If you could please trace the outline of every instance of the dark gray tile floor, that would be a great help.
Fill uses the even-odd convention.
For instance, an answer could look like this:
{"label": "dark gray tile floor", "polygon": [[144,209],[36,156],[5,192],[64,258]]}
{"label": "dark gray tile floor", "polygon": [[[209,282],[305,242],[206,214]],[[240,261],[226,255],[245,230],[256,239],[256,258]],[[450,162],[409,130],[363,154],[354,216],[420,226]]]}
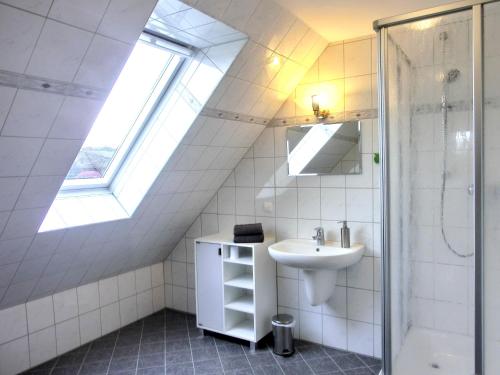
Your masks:
{"label": "dark gray tile floor", "polygon": [[251,353],[248,345],[230,341],[221,337],[205,336],[197,329],[194,316],[169,310],[164,310],[121,329],[26,372],[33,375],[104,375],[111,374],[130,375],[155,375],[226,374],[230,375],[297,374],[377,375],[380,370],[380,360],[374,358],[300,341],[296,345],[297,352],[292,357],[281,357],[273,354],[270,343],[262,343],[255,352]]}

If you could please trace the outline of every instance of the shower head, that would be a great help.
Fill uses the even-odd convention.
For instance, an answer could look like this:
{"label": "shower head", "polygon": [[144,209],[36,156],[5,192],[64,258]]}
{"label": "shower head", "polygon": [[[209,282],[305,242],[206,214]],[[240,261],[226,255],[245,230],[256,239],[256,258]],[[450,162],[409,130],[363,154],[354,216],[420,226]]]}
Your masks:
{"label": "shower head", "polygon": [[446,75],[444,75],[443,79],[446,83],[450,83],[455,81],[459,78],[460,74],[460,70],[458,69],[450,69]]}

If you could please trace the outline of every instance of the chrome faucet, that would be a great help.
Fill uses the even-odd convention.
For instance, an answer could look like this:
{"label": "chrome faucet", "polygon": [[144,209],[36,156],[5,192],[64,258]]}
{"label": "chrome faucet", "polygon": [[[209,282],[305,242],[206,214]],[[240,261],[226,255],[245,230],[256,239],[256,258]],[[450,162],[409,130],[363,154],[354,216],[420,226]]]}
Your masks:
{"label": "chrome faucet", "polygon": [[325,245],[325,241],[324,230],[322,227],[317,227],[314,229],[316,233],[312,238],[317,241],[316,242],[317,246],[321,246]]}

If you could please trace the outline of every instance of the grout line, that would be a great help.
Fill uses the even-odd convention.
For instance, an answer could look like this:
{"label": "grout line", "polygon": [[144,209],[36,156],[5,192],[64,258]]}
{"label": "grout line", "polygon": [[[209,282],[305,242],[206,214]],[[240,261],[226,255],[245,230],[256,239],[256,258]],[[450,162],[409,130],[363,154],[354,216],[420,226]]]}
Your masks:
{"label": "grout line", "polygon": [[214,339],[214,343],[219,361],[223,374],[225,374],[226,373],[223,366],[220,355],[218,349],[217,343]]}
{"label": "grout line", "polygon": [[[194,371],[195,371],[194,360],[193,352],[191,343],[191,339],[190,335],[189,330],[188,320],[186,318],[186,321],[185,319],[187,331],[188,341],[190,349],[189,348],[191,355],[191,363],[193,370]],[[165,359],[165,373],[166,371],[166,357]],[[166,351],[166,344],[165,346],[165,353]],[[165,336],[166,334],[166,329],[165,331]],[[214,344],[215,346],[215,341]]]}
{"label": "grout line", "polygon": [[118,340],[120,336],[120,329],[118,329],[118,332],[116,336],[114,345],[111,356],[110,357],[108,365],[106,372],[106,375],[109,374],[110,369],[114,354],[117,344]]}
{"label": "grout line", "polygon": [[[248,358],[248,356],[244,348],[242,348],[244,354],[247,361],[249,365],[250,371],[251,369],[252,374],[255,374],[254,370]],[[255,347],[257,350],[257,343],[255,343]]]}
{"label": "grout line", "polygon": [[77,372],[78,375],[81,371],[88,355],[92,346],[92,342],[90,342],[89,344],[88,342],[88,347],[86,352],[80,365]]}
{"label": "grout line", "polygon": [[[339,369],[341,373],[345,375],[344,369],[343,369],[338,365],[333,356],[329,355],[328,352],[325,351],[326,355],[330,358]],[[350,353],[344,350],[346,353],[347,356]]]}
{"label": "grout line", "polygon": [[299,355],[300,357],[304,362],[309,369],[310,369],[313,374],[317,374],[316,373],[305,359],[300,352],[301,351],[296,351],[296,355]]}
{"label": "grout line", "polygon": [[[30,332],[28,321],[28,314],[27,303],[25,303],[24,306],[25,311],[26,321],[27,334],[26,334],[28,346],[28,362],[30,367],[32,367],[31,361],[30,338]],[[55,328],[54,326],[54,330],[55,332]]]}
{"label": "grout line", "polygon": [[283,374],[286,375],[286,374],[280,363],[278,361],[276,356],[268,346],[268,350],[270,351],[273,358],[276,363]]}
{"label": "grout line", "polygon": [[54,362],[52,366],[49,371],[49,374],[53,374],[52,373],[56,367],[56,366],[59,361],[60,356],[56,357]]}
{"label": "grout line", "polygon": [[[164,367],[164,375],[166,375],[166,333],[166,316],[165,309],[166,309],[165,307],[160,311],[163,311],[163,325],[162,327],[163,331],[164,343],[163,347]],[[165,299],[165,290],[163,293]]]}
{"label": "grout line", "polygon": [[139,320],[141,323],[141,333],[139,341],[139,347],[137,355],[136,366],[135,374],[137,374],[139,363],[141,355],[142,340],[143,336],[144,328],[144,318],[142,318]]}
{"label": "grout line", "polygon": [[2,133],[3,129],[3,128],[7,122],[9,115],[10,114],[15,101],[18,95],[20,89],[18,88],[14,88],[15,90],[15,92],[11,102],[5,114],[4,120],[1,124],[0,122],[0,134]]}

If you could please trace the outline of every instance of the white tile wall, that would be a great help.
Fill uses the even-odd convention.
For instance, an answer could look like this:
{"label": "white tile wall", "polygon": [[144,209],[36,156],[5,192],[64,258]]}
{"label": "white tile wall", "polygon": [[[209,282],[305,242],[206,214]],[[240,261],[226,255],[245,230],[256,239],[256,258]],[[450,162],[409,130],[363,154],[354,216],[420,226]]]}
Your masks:
{"label": "white tile wall", "polygon": [[[231,229],[234,223],[262,222],[267,233],[276,236],[278,240],[286,238],[311,238],[315,226],[321,225],[325,228],[327,239],[340,240],[340,226],[335,221],[348,219],[353,241],[363,242],[367,248],[365,255],[358,264],[339,274],[333,298],[321,306],[310,306],[305,296],[301,273],[294,269],[278,265],[278,303],[280,311],[291,313],[297,319],[296,335],[306,340],[370,355],[381,356],[380,327],[380,258],[378,202],[378,167],[372,163],[372,152],[378,151],[377,120],[362,120],[363,143],[363,173],[358,176],[287,177],[285,132],[283,128],[266,128],[231,174],[199,218],[194,223],[165,263],[166,305],[186,311],[194,312],[194,306],[189,305],[188,296],[195,293],[192,285],[186,286],[185,266],[193,267],[192,253],[194,237]],[[315,77],[304,77],[308,84],[328,84],[332,81],[321,82],[319,76],[344,80],[344,66],[351,65],[346,71],[355,78],[367,76],[366,87],[359,88],[364,94],[359,98],[351,98],[352,108],[361,109],[371,108],[372,87],[370,77],[376,73],[372,70],[372,37],[329,46],[315,64],[316,68]],[[278,114],[284,117],[294,117],[301,101],[297,96],[305,83],[300,83],[294,96],[297,109],[293,105],[290,113],[283,112],[291,106],[284,105]],[[189,261],[177,260],[175,254],[186,252]],[[367,103],[363,95],[370,96]],[[341,96],[342,110],[345,102]]]}
{"label": "white tile wall", "polygon": [[57,356],[55,326],[51,326],[49,327],[30,334],[29,339],[29,348],[30,362],[31,366],[35,366],[42,363],[47,361]]}
{"label": "white tile wall", "polygon": [[[201,117],[194,124],[130,220],[88,226],[83,233],[80,228],[46,234],[36,234],[43,218],[102,104],[101,100],[92,100],[0,87],[0,241],[0,307],[7,307],[126,272],[164,259],[263,129],[261,125]],[[83,5],[76,1],[42,0],[34,3],[27,1],[5,1],[0,4],[0,49],[10,51],[0,56],[0,69],[107,89],[111,87],[154,6],[154,1],[110,1],[94,0]],[[208,106],[260,117],[272,118],[298,81],[324,48],[326,42],[300,21],[275,3],[228,1],[223,4],[192,2],[195,6],[235,28],[231,29],[211,19],[212,24],[188,29],[192,37],[213,38],[214,43],[224,43],[247,32],[251,39],[232,66],[227,50],[218,46],[207,50],[207,63],[190,75],[204,74],[203,69],[231,70],[208,100]],[[227,215],[253,215],[262,209],[253,202],[251,190],[237,192],[240,205]],[[197,100],[206,100],[208,93],[201,93],[195,79],[185,83]],[[267,181],[275,171],[271,164],[250,174]],[[175,0],[167,0],[171,12],[187,11],[190,7]],[[107,301],[115,301],[115,289],[109,289],[100,297]],[[9,240],[23,241],[16,252],[11,252]],[[205,231],[215,229],[213,222],[206,220]],[[244,187],[253,188],[254,181],[243,181]],[[208,20],[206,16],[198,12],[198,20]],[[135,290],[146,287],[139,280]],[[120,294],[132,292],[128,286]],[[252,9],[254,14],[246,13],[242,9]],[[276,56],[279,65],[272,64]],[[187,166],[188,155],[193,157]]]}
{"label": "white tile wall", "polygon": [[[148,315],[165,308],[165,290],[163,262],[128,273],[85,285],[9,308],[0,311],[0,375],[12,375],[35,366],[111,332]],[[141,292],[135,292],[135,283],[132,295],[118,298],[118,279],[129,281],[134,274],[139,276]]]}
{"label": "white tile wall", "polygon": [[35,332],[44,328],[49,327],[54,325],[54,315],[53,300],[52,296],[48,296],[37,300],[31,301],[26,304],[26,308],[28,325],[28,330],[30,333]]}
{"label": "white tile wall", "polygon": [[[89,129],[89,124],[102,103],[85,103],[90,109],[75,117],[75,107],[84,108],[83,103],[74,103],[75,99],[49,101],[50,107],[59,107],[56,114],[44,110],[37,122],[41,126],[34,128],[23,110],[19,115],[6,111],[17,97],[12,89],[0,97],[0,127],[9,137],[0,135],[0,178],[8,178],[9,189],[0,189],[0,260],[0,290],[1,306],[9,306],[32,299],[33,305],[24,305],[24,322],[6,327],[0,325],[0,336],[8,341],[0,341],[0,373],[16,373],[30,366],[38,363],[97,336],[111,331],[128,322],[166,305],[193,312],[194,304],[192,266],[175,267],[176,280],[164,286],[162,276],[172,277],[172,270],[163,270],[160,264],[148,271],[141,270],[124,275],[116,274],[162,259],[174,246],[178,239],[236,165],[263,127],[244,123],[218,120],[213,131],[219,130],[213,140],[205,142],[203,134],[195,136],[202,126],[193,128],[192,134],[197,143],[207,147],[207,154],[202,153],[196,163],[201,179],[187,183],[184,175],[180,180],[182,191],[171,187],[171,173],[177,172],[176,163],[186,148],[181,146],[132,219],[64,231],[40,234],[36,233],[47,206],[57,190],[55,183],[44,191],[24,189],[26,178],[31,174],[43,177],[64,176]],[[123,64],[153,5],[151,0],[134,7],[134,1],[112,1],[105,11],[100,0],[87,4],[83,13],[76,2],[54,2],[40,1],[35,4],[15,1],[16,6],[43,17],[0,4],[0,47],[11,52],[0,57],[0,68],[15,72],[36,74],[109,89]],[[214,107],[237,95],[242,99],[229,109],[256,116],[272,117],[295,84],[323,49],[325,42],[275,3],[259,3],[253,17],[232,12],[227,12],[228,22],[251,34],[253,40],[231,68],[232,80],[237,79],[248,83],[236,87],[234,92],[223,82],[209,101]],[[172,198],[172,205],[193,202],[192,188],[197,182],[210,193],[188,212],[170,211],[159,216],[152,199],[161,186],[176,196],[158,196],[155,203]],[[270,58],[276,48],[288,56],[279,56],[280,66],[273,69],[266,57],[252,68],[253,60],[243,57],[257,45],[269,48],[266,53]],[[204,215],[204,232],[234,223],[235,206],[232,213],[213,221],[209,214]],[[192,246],[186,243],[185,257],[177,259],[178,263],[193,261]],[[252,79],[238,76],[243,65],[257,73]],[[274,169],[271,163],[261,180],[273,179]],[[252,213],[252,206],[248,200],[240,212]],[[53,50],[55,38],[68,48]],[[58,61],[64,61],[64,69],[52,70]],[[213,154],[213,162],[209,165],[201,162]],[[224,64],[219,55],[210,55],[213,60]],[[248,92],[239,95],[237,88],[248,87]],[[35,317],[32,308],[40,308],[43,313]],[[172,221],[175,229],[165,230],[166,224]],[[62,28],[69,31],[63,35],[54,31]],[[213,174],[213,165],[224,167]],[[14,276],[13,269],[26,270]],[[229,149],[217,154],[216,147]],[[83,285],[106,277],[97,284]],[[10,117],[10,125],[5,127],[4,120]],[[17,200],[22,191],[26,192],[22,200]],[[49,7],[51,19],[45,23]],[[29,110],[35,114],[39,111],[35,106]],[[224,20],[225,10],[217,15]],[[33,341],[28,344],[28,335],[33,335]],[[38,261],[31,264],[20,264],[25,261]],[[87,37],[96,30],[101,34]],[[33,299],[47,296],[42,302]],[[15,211],[11,211],[17,203],[21,205]],[[209,6],[208,14],[216,10]],[[268,192],[274,198],[274,189]],[[8,315],[9,309],[0,311]]]}

